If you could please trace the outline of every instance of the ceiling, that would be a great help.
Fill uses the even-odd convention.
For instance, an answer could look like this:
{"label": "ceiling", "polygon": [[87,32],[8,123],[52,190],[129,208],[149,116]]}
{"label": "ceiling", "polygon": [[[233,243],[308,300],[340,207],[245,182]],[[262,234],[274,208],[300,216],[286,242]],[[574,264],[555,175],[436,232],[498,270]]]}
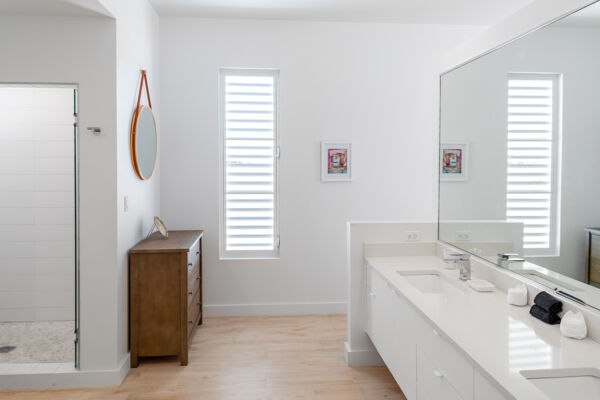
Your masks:
{"label": "ceiling", "polygon": [[296,20],[411,23],[426,24],[493,25],[534,0],[150,0],[157,12],[162,16],[187,16],[211,18],[275,19]]}
{"label": "ceiling", "polygon": [[96,0],[0,0],[0,15],[19,15],[42,16],[90,17],[94,17],[107,16],[108,14],[105,8]]}
{"label": "ceiling", "polygon": [[599,3],[595,3],[565,18],[561,20],[554,24],[555,26],[568,27],[593,27],[595,28],[600,27],[600,1]]}

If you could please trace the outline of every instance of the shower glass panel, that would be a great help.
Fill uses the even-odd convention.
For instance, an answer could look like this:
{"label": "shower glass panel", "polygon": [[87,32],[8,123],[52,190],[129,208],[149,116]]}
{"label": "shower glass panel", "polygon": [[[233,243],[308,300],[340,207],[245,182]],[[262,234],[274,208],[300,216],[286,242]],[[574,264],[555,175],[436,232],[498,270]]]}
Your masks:
{"label": "shower glass panel", "polygon": [[0,84],[0,364],[55,363],[76,363],[77,293],[77,138],[76,114],[77,92],[75,85],[22,85]]}

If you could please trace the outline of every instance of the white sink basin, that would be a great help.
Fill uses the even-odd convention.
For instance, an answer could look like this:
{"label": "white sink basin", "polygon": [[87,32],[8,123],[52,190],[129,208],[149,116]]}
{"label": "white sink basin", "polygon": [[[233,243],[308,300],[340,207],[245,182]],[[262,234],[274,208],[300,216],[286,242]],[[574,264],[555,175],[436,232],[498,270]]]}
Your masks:
{"label": "white sink basin", "polygon": [[443,275],[438,271],[433,270],[429,271],[397,271],[397,273],[403,276],[410,284],[423,293],[432,294],[460,294],[468,292],[469,290],[465,285],[457,280],[455,281]]}
{"label": "white sink basin", "polygon": [[521,374],[552,399],[560,400],[576,398],[578,400],[596,400],[600,399],[600,370],[591,368],[587,369],[583,369],[535,371],[521,371]]}

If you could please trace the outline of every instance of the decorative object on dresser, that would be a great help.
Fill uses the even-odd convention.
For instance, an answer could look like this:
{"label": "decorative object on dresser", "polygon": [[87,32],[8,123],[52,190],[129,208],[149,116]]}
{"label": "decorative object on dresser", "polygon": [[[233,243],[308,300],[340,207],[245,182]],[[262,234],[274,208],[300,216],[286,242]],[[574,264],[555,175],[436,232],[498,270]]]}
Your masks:
{"label": "decorative object on dresser", "polygon": [[151,236],[154,232],[158,232],[162,235],[164,239],[168,239],[168,230],[166,226],[162,220],[157,216],[154,216],[154,221],[149,233],[148,232],[147,238]]}
{"label": "decorative object on dresser", "polygon": [[130,250],[129,280],[130,336],[131,367],[138,367],[139,357],[154,356],[180,356],[181,365],[187,365],[189,344],[197,326],[202,324],[202,242],[203,230],[171,231],[166,239],[158,232],[143,240]]}

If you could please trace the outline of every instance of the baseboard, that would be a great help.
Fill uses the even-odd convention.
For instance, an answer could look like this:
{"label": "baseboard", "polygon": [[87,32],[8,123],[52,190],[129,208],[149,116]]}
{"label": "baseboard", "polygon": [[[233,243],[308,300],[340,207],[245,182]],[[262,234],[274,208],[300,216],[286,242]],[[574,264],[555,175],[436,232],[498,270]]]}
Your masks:
{"label": "baseboard", "polygon": [[253,304],[237,304],[203,305],[203,313],[205,317],[242,316],[263,316],[286,315],[300,315],[323,314],[347,314],[347,302],[329,302],[327,303],[275,303]]}
{"label": "baseboard", "polygon": [[70,363],[60,364],[45,363],[37,364],[15,364],[7,368],[0,377],[0,391],[43,390],[99,387],[116,386],[120,385],[128,373],[130,365],[130,356],[128,352],[121,362],[119,368],[108,370],[87,371],[77,370]]}
{"label": "baseboard", "polygon": [[374,349],[362,349],[358,350],[354,349],[350,349],[348,342],[344,342],[344,357],[347,364],[351,366],[380,366],[385,365],[383,361],[378,352]]}

